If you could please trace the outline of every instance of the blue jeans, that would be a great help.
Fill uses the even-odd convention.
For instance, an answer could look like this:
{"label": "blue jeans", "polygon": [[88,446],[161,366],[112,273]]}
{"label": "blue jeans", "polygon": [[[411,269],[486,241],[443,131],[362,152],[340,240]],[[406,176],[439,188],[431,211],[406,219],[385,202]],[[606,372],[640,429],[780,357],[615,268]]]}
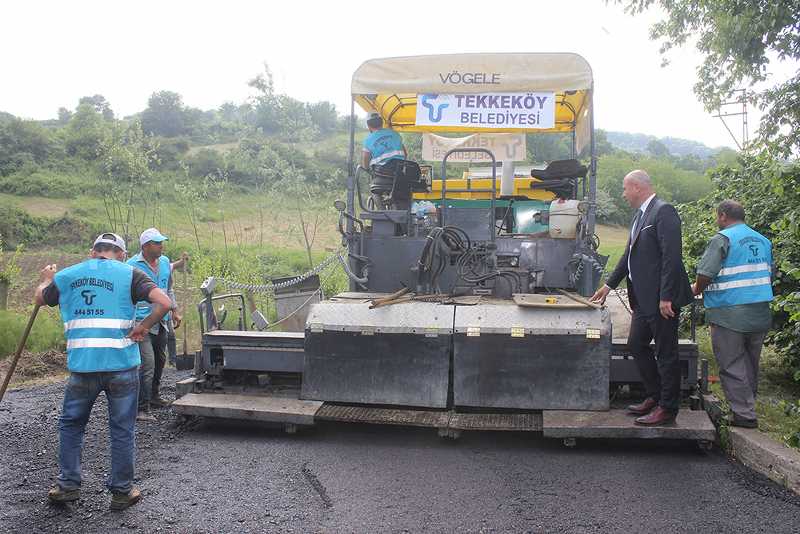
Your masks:
{"label": "blue jeans", "polygon": [[139,376],[138,367],[122,371],[83,373],[71,373],[66,386],[62,411],[59,421],[60,441],[58,485],[65,490],[80,488],[81,482],[81,457],[85,428],[95,401],[101,391],[105,392],[108,406],[111,452],[111,472],[105,485],[114,493],[128,493],[133,485],[135,457],[135,423],[139,386]]}

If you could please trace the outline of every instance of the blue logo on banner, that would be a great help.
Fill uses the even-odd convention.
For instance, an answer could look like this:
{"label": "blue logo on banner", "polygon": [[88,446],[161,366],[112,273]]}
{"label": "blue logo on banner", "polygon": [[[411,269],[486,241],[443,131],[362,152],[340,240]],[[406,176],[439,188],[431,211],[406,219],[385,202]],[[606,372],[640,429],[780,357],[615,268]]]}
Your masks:
{"label": "blue logo on banner", "polygon": [[426,94],[422,96],[421,101],[422,106],[428,110],[429,120],[432,122],[440,122],[442,119],[442,115],[443,109],[449,107],[449,103],[443,103],[434,105],[431,101],[435,101],[438,97],[438,94]]}

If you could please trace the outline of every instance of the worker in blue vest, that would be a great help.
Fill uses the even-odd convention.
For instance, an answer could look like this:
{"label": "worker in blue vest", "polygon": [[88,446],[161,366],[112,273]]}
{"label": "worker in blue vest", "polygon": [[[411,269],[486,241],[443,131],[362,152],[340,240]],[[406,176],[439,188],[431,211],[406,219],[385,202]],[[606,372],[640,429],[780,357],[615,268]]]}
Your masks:
{"label": "worker in blue vest", "polygon": [[[135,422],[139,385],[140,354],[137,344],[171,307],[171,300],[142,271],[125,264],[126,249],[124,240],[114,233],[103,233],[95,240],[88,260],[57,272],[56,265],[48,265],[41,271],[42,281],[35,291],[35,301],[38,305],[59,306],[65,330],[69,376],[65,389],[62,411],[59,420],[59,472],[57,483],[48,493],[49,500],[57,504],[80,499],[82,445],[86,426],[94,403],[100,392],[104,392],[107,400],[111,449],[111,469],[106,484],[112,493],[111,508],[119,511],[136,503],[141,497],[140,491],[133,486],[135,463]],[[138,324],[134,324],[134,307],[137,300],[152,303],[150,314]]]}
{"label": "worker in blue vest", "polygon": [[366,169],[370,169],[375,166],[385,166],[395,160],[404,160],[407,156],[407,151],[403,144],[401,136],[397,132],[390,128],[385,128],[382,117],[377,113],[374,112],[369,114],[366,122],[370,133],[364,140],[362,154],[362,166]]}
{"label": "worker in blue vest", "polygon": [[[142,270],[172,299],[174,312],[165,315],[159,323],[152,326],[148,335],[139,344],[142,361],[140,372],[140,388],[138,421],[153,421],[154,417],[149,412],[151,407],[161,407],[169,405],[169,401],[162,399],[160,395],[160,383],[167,357],[168,324],[171,320],[178,328],[182,319],[178,312],[173,290],[171,262],[168,257],[162,254],[164,241],[169,240],[155,228],[148,228],[140,236],[140,252],[128,260],[128,264]],[[142,321],[150,312],[150,305],[141,302],[136,309],[136,321]]]}
{"label": "worker in blue vest", "polygon": [[703,294],[706,320],[710,325],[712,348],[719,367],[721,383],[732,412],[731,425],[755,429],[758,425],[755,408],[758,383],[759,362],[763,341],[771,325],[770,303],[773,299],[772,284],[772,246],[768,239],[744,223],[745,211],[739,202],[724,199],[717,208],[717,224],[720,230],[710,241],[697,267],[697,278],[691,289],[695,295]]}

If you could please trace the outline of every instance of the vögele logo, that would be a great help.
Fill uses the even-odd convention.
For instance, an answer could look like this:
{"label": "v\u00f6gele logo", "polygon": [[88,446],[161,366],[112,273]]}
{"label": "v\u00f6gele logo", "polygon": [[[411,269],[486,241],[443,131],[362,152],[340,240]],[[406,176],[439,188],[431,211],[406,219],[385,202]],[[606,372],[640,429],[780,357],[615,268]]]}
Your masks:
{"label": "v\u00f6gele logo", "polygon": [[438,94],[426,94],[421,97],[421,105],[428,110],[428,117],[431,122],[440,122],[442,119],[442,113],[445,108],[449,107],[450,103],[435,103],[434,101],[438,98]]}

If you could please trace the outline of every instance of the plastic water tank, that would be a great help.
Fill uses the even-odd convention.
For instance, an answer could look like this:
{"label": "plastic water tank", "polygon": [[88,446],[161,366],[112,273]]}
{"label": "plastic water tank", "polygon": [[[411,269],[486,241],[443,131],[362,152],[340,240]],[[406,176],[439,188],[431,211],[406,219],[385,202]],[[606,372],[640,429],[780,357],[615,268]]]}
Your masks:
{"label": "plastic water tank", "polygon": [[579,207],[580,201],[576,200],[570,200],[558,199],[551,202],[549,212],[549,232],[551,237],[555,238],[574,239],[576,236],[578,223],[580,219],[580,212]]}

